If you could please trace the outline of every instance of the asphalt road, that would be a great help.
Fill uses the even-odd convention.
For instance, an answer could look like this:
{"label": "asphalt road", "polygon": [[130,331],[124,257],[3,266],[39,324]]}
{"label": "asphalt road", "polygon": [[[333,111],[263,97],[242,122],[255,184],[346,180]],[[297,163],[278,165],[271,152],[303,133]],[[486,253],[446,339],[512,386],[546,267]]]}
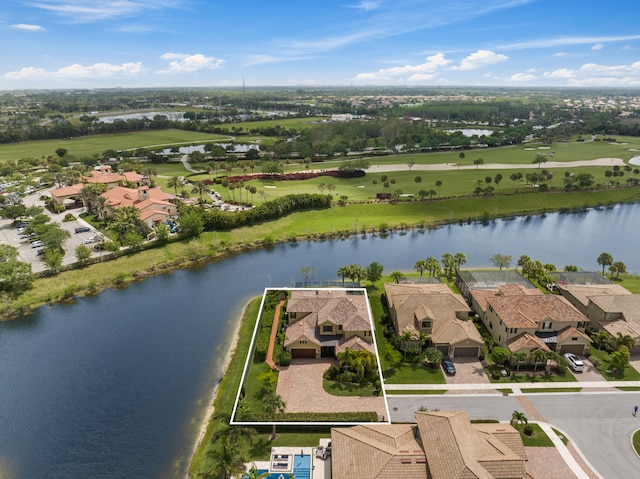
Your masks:
{"label": "asphalt road", "polygon": [[[606,479],[640,477],[640,460],[636,455],[631,444],[631,436],[636,429],[640,429],[640,413],[637,418],[631,415],[634,405],[640,405],[640,392],[582,392],[580,393],[545,393],[527,394],[528,399],[548,423],[566,433],[599,474]],[[421,407],[450,411],[465,410],[470,419],[497,419],[503,421],[511,420],[512,411],[524,409],[514,396],[464,395],[424,395],[419,397],[409,396],[396,396],[388,398],[392,422],[414,422],[414,412]]]}

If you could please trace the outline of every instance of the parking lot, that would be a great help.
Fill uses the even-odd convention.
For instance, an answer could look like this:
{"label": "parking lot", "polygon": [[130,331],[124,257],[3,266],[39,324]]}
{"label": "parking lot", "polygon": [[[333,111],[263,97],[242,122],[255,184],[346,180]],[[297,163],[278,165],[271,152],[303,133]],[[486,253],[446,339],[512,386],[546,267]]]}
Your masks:
{"label": "parking lot", "polygon": [[[76,262],[75,249],[79,244],[85,244],[86,240],[100,233],[85,221],[78,216],[85,211],[84,208],[76,208],[59,214],[54,214],[45,209],[44,212],[51,217],[52,222],[56,222],[64,229],[71,233],[71,237],[65,244],[65,254],[62,265],[70,264]],[[31,242],[27,239],[21,238],[19,230],[12,226],[12,220],[4,219],[0,219],[0,242],[17,248],[21,260],[31,264],[33,272],[45,271],[46,267],[42,256],[38,256],[38,248],[32,248]],[[43,202],[39,198],[44,192],[40,192],[24,197],[23,201],[26,206],[30,206],[34,205],[43,206]],[[62,222],[67,213],[72,213],[76,220],[68,222]],[[89,231],[81,233],[75,233],[75,228],[81,226],[89,227]],[[93,256],[97,256],[104,253],[93,250],[92,245],[93,244],[87,244],[93,251]]]}

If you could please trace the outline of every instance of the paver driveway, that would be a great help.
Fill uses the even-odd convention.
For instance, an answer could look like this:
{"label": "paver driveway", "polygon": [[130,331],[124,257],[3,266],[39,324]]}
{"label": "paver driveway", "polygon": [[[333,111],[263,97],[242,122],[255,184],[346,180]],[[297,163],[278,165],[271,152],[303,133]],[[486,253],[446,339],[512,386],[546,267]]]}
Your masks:
{"label": "paver driveway", "polygon": [[285,412],[345,412],[376,411],[380,419],[389,420],[385,402],[383,396],[377,397],[333,396],[323,390],[323,374],[332,364],[336,364],[336,360],[324,359],[319,360],[305,359],[294,359],[289,367],[282,367],[278,377],[277,392],[286,403]]}
{"label": "paver driveway", "polygon": [[445,375],[446,381],[449,384],[463,384],[490,383],[486,373],[480,361],[476,358],[466,358],[452,358],[452,360],[456,369],[456,375],[454,376]]}

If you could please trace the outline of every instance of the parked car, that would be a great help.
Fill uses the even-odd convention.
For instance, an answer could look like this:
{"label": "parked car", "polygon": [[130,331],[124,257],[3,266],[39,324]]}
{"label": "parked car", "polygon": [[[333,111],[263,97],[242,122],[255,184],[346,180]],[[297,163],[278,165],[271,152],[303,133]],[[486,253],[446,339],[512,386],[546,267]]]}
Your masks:
{"label": "parked car", "polygon": [[577,355],[570,353],[565,353],[564,356],[567,360],[571,369],[575,372],[582,372],[584,369],[584,364]]}
{"label": "parked car", "polygon": [[90,231],[90,228],[85,226],[75,227],[75,233],[79,233],[88,232]]}
{"label": "parked car", "polygon": [[87,244],[96,243],[102,241],[102,237],[100,236],[92,236],[85,240],[84,243]]}
{"label": "parked car", "polygon": [[454,375],[456,374],[456,370],[454,365],[451,359],[447,357],[443,357],[441,361],[444,372],[449,375]]}
{"label": "parked car", "polygon": [[40,241],[42,240],[38,240],[31,243],[31,248],[40,248],[45,246],[44,242]]}

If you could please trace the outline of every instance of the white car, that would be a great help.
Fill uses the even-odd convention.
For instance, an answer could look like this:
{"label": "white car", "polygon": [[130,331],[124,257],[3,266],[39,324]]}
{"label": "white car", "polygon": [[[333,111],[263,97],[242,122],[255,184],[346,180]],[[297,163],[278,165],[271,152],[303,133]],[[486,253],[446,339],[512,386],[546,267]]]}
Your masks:
{"label": "white car", "polygon": [[43,241],[38,240],[31,243],[31,248],[40,248],[46,245],[42,242]]}
{"label": "white car", "polygon": [[569,365],[574,372],[582,372],[584,369],[584,364],[580,359],[579,357],[574,354],[570,353],[565,353],[564,356],[567,360],[569,364]]}

